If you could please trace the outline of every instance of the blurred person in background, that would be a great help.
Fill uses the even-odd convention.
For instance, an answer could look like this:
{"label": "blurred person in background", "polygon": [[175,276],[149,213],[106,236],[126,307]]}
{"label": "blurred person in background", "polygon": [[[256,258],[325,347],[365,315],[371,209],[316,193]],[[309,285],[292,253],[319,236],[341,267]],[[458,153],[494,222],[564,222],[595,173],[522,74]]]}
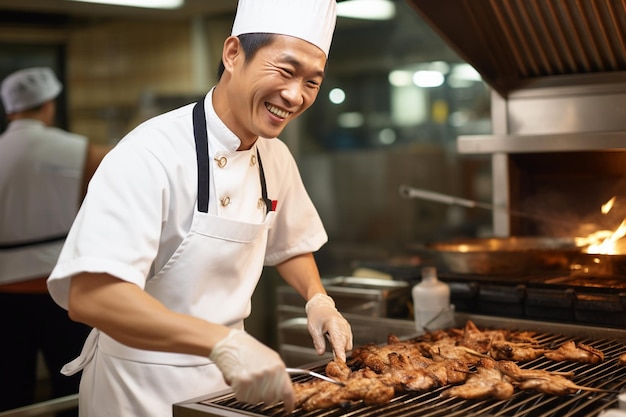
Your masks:
{"label": "blurred person in background", "polygon": [[[2,318],[0,353],[0,411],[28,405],[36,401],[38,351],[41,353],[50,377],[51,398],[78,393],[79,376],[68,378],[60,375],[61,367],[78,353],[90,327],[70,320],[66,311],[54,303],[47,290],[46,281],[56,262],[64,241],[84,196],[88,182],[103,156],[109,150],[107,146],[91,145],[87,138],[55,127],[56,99],[63,88],[52,69],[46,67],[34,67],[16,71],[3,80],[0,92],[3,106],[9,122],[6,130],[0,136],[0,266],[0,314]],[[77,415],[76,409],[58,415],[68,416]]]}

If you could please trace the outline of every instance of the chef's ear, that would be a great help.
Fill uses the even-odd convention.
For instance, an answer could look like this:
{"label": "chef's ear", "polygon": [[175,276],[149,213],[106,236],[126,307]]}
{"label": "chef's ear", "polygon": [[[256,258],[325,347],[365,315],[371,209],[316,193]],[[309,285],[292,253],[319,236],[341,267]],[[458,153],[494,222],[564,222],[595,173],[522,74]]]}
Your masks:
{"label": "chef's ear", "polygon": [[244,52],[240,42],[239,38],[235,36],[229,36],[224,42],[223,50],[222,55],[222,61],[224,65],[225,71],[232,72],[233,68],[238,62],[243,63],[245,59]]}

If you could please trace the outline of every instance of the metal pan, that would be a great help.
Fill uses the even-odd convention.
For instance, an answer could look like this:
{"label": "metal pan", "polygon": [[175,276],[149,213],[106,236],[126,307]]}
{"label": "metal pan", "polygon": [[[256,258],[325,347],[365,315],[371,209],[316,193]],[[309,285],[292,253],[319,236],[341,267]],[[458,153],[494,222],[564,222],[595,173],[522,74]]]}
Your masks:
{"label": "metal pan", "polygon": [[573,274],[602,277],[607,276],[621,277],[623,279],[626,275],[626,254],[599,254],[581,253],[572,255],[570,268]]}
{"label": "metal pan", "polygon": [[432,243],[425,245],[425,249],[433,254],[439,263],[450,272],[466,274],[497,275],[516,275],[545,271],[569,271],[573,256],[581,253],[581,249],[577,246],[572,238],[520,237],[507,237],[505,238],[492,238],[462,239],[445,242]]}

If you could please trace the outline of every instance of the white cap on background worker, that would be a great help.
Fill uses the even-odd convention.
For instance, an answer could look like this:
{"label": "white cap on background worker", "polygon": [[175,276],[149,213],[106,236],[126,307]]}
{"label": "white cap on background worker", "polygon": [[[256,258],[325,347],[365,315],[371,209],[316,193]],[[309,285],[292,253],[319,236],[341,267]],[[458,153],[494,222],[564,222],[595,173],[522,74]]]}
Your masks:
{"label": "white cap on background worker", "polygon": [[11,74],[4,79],[1,86],[0,92],[5,113],[10,114],[33,108],[57,97],[62,89],[62,85],[52,70],[46,67],[33,67],[19,70]]}

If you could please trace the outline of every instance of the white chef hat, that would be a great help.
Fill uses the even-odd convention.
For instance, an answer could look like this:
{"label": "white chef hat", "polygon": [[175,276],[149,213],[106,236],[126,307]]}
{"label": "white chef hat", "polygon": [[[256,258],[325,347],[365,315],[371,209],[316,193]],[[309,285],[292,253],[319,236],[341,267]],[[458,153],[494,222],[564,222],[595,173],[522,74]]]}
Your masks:
{"label": "white chef hat", "polygon": [[0,93],[6,114],[10,114],[35,107],[49,100],[56,98],[62,89],[62,85],[57,78],[52,70],[46,67],[35,67],[16,71],[5,78],[2,83]]}
{"label": "white chef hat", "polygon": [[337,7],[336,0],[239,0],[231,35],[236,36],[247,33],[272,33],[297,37],[317,46],[328,56],[336,21]]}

